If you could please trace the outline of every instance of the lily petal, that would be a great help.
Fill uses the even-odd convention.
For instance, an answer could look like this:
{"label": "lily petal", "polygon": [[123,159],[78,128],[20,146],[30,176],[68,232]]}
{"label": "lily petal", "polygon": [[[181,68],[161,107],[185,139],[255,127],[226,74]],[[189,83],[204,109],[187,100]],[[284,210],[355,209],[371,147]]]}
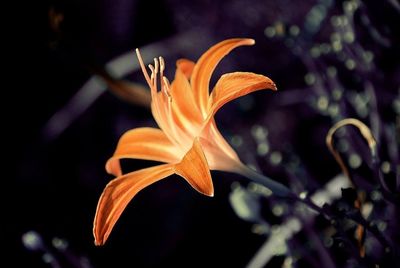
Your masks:
{"label": "lily petal", "polygon": [[96,245],[103,245],[108,238],[115,224],[131,199],[142,189],[174,173],[172,164],[165,164],[136,171],[117,178],[108,183],[103,192],[99,200],[94,221],[94,225],[93,232]]}
{"label": "lily petal", "polygon": [[213,72],[216,66],[221,60],[222,58],[235,48],[239,46],[246,45],[252,45],[256,42],[252,39],[247,39],[236,38],[223,41],[215,45],[205,52],[200,58],[196,64],[194,68],[193,73],[191,77],[191,84],[197,104],[205,119],[207,115],[207,110],[209,91],[209,83]]}
{"label": "lily petal", "polygon": [[180,149],[175,146],[160,129],[152,128],[137,128],[126,132],[120,139],[114,154],[107,162],[106,167],[107,172],[116,176],[122,175],[119,160],[123,158],[130,158],[156,161],[170,163],[179,162],[179,155],[182,155]]}
{"label": "lily petal", "polygon": [[[158,92],[156,96],[158,102],[160,107],[160,112],[158,117],[153,113],[154,118],[155,118],[157,123],[168,138],[176,147],[182,149],[182,153],[178,156],[181,158],[184,154],[191,146],[193,141],[193,137],[187,129],[193,129],[195,125],[187,122],[181,122],[184,116],[179,110],[176,103],[173,99],[168,97],[164,92]],[[153,104],[152,108],[156,106]],[[169,92],[171,95],[172,96],[171,92]]]}
{"label": "lily petal", "polygon": [[[233,172],[236,170],[236,166],[241,162],[237,156],[233,156],[233,157],[226,153],[226,149],[231,148],[226,142],[226,147],[219,144],[208,139],[200,138],[200,141],[205,153],[209,166],[210,170],[215,170]],[[229,149],[234,153],[233,149]]]}
{"label": "lily petal", "polygon": [[165,99],[167,98],[163,92],[158,92],[151,98],[153,98],[151,104],[151,109],[153,117],[158,125],[172,143],[177,144],[176,134],[174,128],[174,126],[170,124],[171,120],[168,104],[169,101]]}
{"label": "lily petal", "polygon": [[255,91],[265,89],[277,90],[275,83],[269,78],[265,76],[257,74],[246,72],[234,72],[236,73],[231,73],[221,76],[212,92],[209,105],[210,107],[208,116],[212,116],[225,104],[235,99],[248,94]]}
{"label": "lily petal", "polygon": [[176,71],[175,78],[171,86],[171,90],[173,114],[176,120],[176,124],[184,131],[188,133],[193,137],[197,134],[201,126],[203,119],[196,104],[189,82],[184,73],[179,67]]}
{"label": "lily petal", "polygon": [[188,79],[191,77],[195,64],[194,62],[187,59],[182,58],[182,59],[177,60],[176,64],[178,69],[180,69],[186,77]]}
{"label": "lily petal", "polygon": [[[220,132],[217,127],[214,118],[211,118],[207,123],[204,128],[200,136],[202,138],[200,141],[204,148],[205,152],[208,152],[214,151],[217,155],[222,153],[231,159],[235,160],[235,161],[240,159],[234,150],[225,139]],[[209,162],[210,167],[215,165],[211,165],[211,161],[208,159],[215,158],[217,162],[224,162],[218,159],[221,157],[215,156],[210,156],[206,153],[206,156]],[[207,143],[204,143],[203,140],[207,140]],[[209,145],[205,148],[205,144]],[[220,153],[217,153],[218,150]],[[215,168],[210,168],[213,169]]]}
{"label": "lily petal", "polygon": [[213,196],[214,190],[210,172],[205,156],[198,138],[196,138],[191,149],[187,153],[183,158],[181,162],[175,166],[175,173],[181,176],[195,189],[199,192],[205,195],[209,196]]}

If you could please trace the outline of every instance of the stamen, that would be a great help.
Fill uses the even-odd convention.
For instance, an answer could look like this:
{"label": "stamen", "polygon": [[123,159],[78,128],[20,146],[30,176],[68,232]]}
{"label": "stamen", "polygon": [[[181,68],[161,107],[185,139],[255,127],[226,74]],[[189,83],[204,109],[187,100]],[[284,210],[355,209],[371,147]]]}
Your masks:
{"label": "stamen", "polygon": [[143,62],[143,60],[140,53],[138,48],[136,48],[136,54],[143,73],[148,84],[151,89],[152,87],[152,82],[150,78]]}
{"label": "stamen", "polygon": [[162,77],[163,85],[163,91],[167,96],[170,102],[172,101],[172,97],[170,93],[170,83],[168,79],[164,76]]}
{"label": "stamen", "polygon": [[164,59],[160,56],[159,55],[160,71],[160,75],[161,91],[163,91],[166,95],[167,96],[169,101],[171,101],[171,97],[169,93],[168,92],[166,93],[165,87],[164,76],[165,64]]}
{"label": "stamen", "polygon": [[163,58],[163,57],[160,56],[159,58],[160,66],[160,71],[162,77],[163,75],[163,73],[165,69],[165,62]]}
{"label": "stamen", "polygon": [[[168,117],[169,123],[175,134],[176,132],[177,134],[178,129],[177,131],[176,125],[174,121],[172,109],[172,97],[170,93],[170,84],[168,80],[165,76],[162,76],[162,89],[163,93],[167,96],[168,100],[167,107]],[[163,72],[164,68],[164,62],[162,58],[160,57],[159,56],[160,60],[161,69]]]}
{"label": "stamen", "polygon": [[153,65],[149,64],[148,66],[151,71],[151,77],[150,75],[151,85],[151,89],[152,93],[153,93],[157,92],[158,88],[157,90],[157,81],[156,77],[157,77],[155,69]]}
{"label": "stamen", "polygon": [[154,73],[152,73],[150,77],[152,85],[154,85]]}
{"label": "stamen", "polygon": [[[158,72],[159,68],[159,63],[157,59],[158,58],[154,58],[154,63],[155,67],[154,72],[154,86],[156,90],[156,92],[158,92],[157,77]],[[162,88],[162,85],[161,86]]]}
{"label": "stamen", "polygon": [[148,67],[151,71],[150,79],[152,83],[151,85],[154,87],[154,80],[155,74],[154,75],[155,71],[155,70],[153,66],[154,65],[148,64]]}
{"label": "stamen", "polygon": [[164,76],[162,78],[164,83],[164,87],[165,86],[167,91],[169,91],[170,87],[170,83],[168,79]]}
{"label": "stamen", "polygon": [[151,70],[151,71],[152,76],[155,72],[155,70],[153,66],[154,65],[148,64],[149,69]]}
{"label": "stamen", "polygon": [[155,57],[154,59],[155,73],[156,75],[158,73],[159,67],[159,63]]}
{"label": "stamen", "polygon": [[170,93],[170,83],[168,79],[164,75],[165,66],[165,62],[162,57],[154,58],[154,65],[150,64],[149,63],[148,67],[151,71],[150,77],[146,69],[141,55],[139,49],[136,49],[136,53],[139,61],[140,66],[147,82],[151,90],[152,98],[155,102],[155,106],[159,111],[158,103],[156,95],[158,90],[157,81],[157,77],[160,73],[160,80],[161,90],[168,98],[168,105],[167,109],[170,116],[172,112],[171,107],[172,97]]}

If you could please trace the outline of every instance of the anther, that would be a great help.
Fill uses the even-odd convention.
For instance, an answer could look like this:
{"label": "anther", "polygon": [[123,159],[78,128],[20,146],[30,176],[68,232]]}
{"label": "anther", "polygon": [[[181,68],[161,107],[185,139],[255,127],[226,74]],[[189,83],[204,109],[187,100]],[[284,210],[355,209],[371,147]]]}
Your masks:
{"label": "anther", "polygon": [[149,70],[150,68],[151,72],[152,76],[155,72],[155,68],[152,66],[154,65],[148,64]]}
{"label": "anther", "polygon": [[155,73],[156,75],[158,72],[159,68],[159,64],[156,58],[154,58]]}
{"label": "anther", "polygon": [[159,58],[160,66],[160,72],[163,73],[165,69],[165,62],[163,58],[163,57],[160,56]]}
{"label": "anther", "polygon": [[149,64],[148,66],[151,71],[150,79],[151,83],[152,86],[156,88],[155,81],[156,74],[155,73],[155,67],[154,69],[153,65]]}

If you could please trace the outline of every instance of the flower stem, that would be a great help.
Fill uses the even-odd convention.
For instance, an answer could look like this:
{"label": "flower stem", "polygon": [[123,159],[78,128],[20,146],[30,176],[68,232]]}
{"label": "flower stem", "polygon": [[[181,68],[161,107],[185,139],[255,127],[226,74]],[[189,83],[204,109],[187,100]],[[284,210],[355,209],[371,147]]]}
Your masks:
{"label": "flower stem", "polygon": [[236,172],[241,175],[245,176],[247,178],[268,188],[274,194],[281,197],[295,197],[294,193],[287,187],[284,185],[276,181],[257,172],[247,166],[243,164],[242,164],[237,167]]}

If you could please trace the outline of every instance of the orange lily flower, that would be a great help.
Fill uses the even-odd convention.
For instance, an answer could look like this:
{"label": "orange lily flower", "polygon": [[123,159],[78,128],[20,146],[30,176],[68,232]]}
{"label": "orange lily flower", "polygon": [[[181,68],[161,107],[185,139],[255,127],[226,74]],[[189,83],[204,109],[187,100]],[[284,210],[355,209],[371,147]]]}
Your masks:
{"label": "orange lily flower", "polygon": [[[99,200],[95,217],[93,231],[96,245],[104,244],[116,222],[131,199],[142,189],[156,182],[173,174],[177,174],[184,178],[194,189],[208,196],[213,196],[214,190],[210,170],[218,170],[238,173],[262,183],[273,192],[282,196],[288,195],[289,191],[286,187],[251,170],[242,163],[235,152],[223,137],[217,128],[213,116],[222,106],[228,102],[252,92],[263,89],[277,90],[272,80],[265,76],[247,72],[234,72],[223,75],[218,81],[210,95],[209,90],[210,78],[216,66],[225,55],[238,46],[255,44],[253,39],[237,39],[226,40],[215,45],[203,54],[197,63],[185,59],[177,60],[177,68],[174,81],[170,84],[164,74],[165,64],[163,58],[154,59],[154,65],[149,65],[151,72],[150,77],[145,67],[139,51],[136,51],[145,78],[151,90],[152,103],[151,108],[154,117],[160,129],[154,128],[137,128],[126,132],[120,139],[114,154],[106,163],[107,172],[116,176],[105,188]],[[119,159],[128,158],[158,161],[166,163],[122,175]]]}

